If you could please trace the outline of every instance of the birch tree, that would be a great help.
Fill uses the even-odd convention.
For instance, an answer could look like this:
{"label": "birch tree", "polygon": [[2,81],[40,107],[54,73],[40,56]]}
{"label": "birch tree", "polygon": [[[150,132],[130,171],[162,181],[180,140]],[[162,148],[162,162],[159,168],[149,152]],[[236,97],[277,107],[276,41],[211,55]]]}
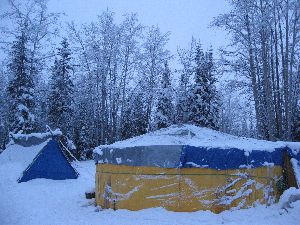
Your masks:
{"label": "birch tree", "polygon": [[142,57],[140,65],[140,71],[141,75],[140,78],[140,82],[142,86],[142,90],[143,90],[146,97],[146,103],[147,107],[146,112],[147,117],[146,118],[148,130],[152,128],[151,126],[153,117],[152,113],[157,95],[157,89],[158,85],[159,77],[163,70],[165,61],[170,59],[170,54],[166,47],[167,41],[168,43],[170,33],[161,33],[160,28],[152,26],[148,30],[146,34],[145,40],[142,47],[143,47],[142,52]]}
{"label": "birch tree", "polygon": [[[282,1],[274,0],[270,1],[262,0],[251,1],[247,0],[240,1],[230,0],[232,8],[231,12],[221,15],[213,21],[213,25],[225,28],[232,35],[232,43],[231,48],[235,55],[242,56],[247,63],[241,72],[247,79],[251,80],[252,92],[255,105],[255,111],[258,134],[260,138],[272,140],[279,139],[284,139],[288,140],[292,139],[291,128],[294,120],[297,98],[293,93],[294,85],[298,85],[296,80],[299,60],[296,55],[299,50],[299,1],[288,0]],[[237,61],[230,66],[233,67],[241,63]]]}

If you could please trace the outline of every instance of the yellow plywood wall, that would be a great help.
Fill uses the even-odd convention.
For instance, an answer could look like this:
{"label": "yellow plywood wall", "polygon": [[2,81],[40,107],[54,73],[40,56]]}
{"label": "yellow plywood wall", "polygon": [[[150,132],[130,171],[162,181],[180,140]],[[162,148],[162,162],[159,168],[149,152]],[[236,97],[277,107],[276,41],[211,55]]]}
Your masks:
{"label": "yellow plywood wall", "polygon": [[97,164],[96,179],[96,204],[104,208],[138,210],[147,208],[158,207],[163,207],[168,210],[173,211],[189,212],[200,210],[210,210],[216,213],[232,208],[244,208],[258,203],[267,204],[278,200],[279,196],[276,190],[276,182],[282,175],[282,168],[279,166],[250,169],[226,170],[220,170],[201,168],[184,168],[178,169],[174,168],[138,167],[120,165],[102,164]]}

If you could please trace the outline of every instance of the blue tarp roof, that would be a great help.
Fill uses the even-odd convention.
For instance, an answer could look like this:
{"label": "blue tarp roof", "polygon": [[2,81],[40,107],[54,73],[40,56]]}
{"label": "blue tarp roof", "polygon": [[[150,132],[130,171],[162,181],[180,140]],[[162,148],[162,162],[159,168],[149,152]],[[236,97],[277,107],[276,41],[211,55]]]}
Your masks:
{"label": "blue tarp roof", "polygon": [[58,144],[55,140],[50,140],[47,144],[39,153],[32,162],[23,173],[22,177],[17,182],[25,182],[37,178],[43,178],[57,180],[71,179],[75,179],[79,176],[75,169],[71,166],[69,162],[60,148]]}

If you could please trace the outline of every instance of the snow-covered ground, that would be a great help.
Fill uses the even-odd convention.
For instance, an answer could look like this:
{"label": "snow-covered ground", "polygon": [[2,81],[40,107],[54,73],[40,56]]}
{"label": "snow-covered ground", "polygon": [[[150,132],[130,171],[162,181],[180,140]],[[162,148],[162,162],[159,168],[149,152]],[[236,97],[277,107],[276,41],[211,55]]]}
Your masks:
{"label": "snow-covered ground", "polygon": [[89,200],[85,199],[85,191],[91,189],[94,185],[95,166],[93,161],[79,162],[76,168],[80,174],[78,180],[68,180],[58,181],[42,179],[37,179],[22,183],[18,183],[13,178],[12,174],[17,174],[11,171],[14,167],[11,163],[5,163],[2,161],[0,165],[0,225],[90,225],[94,224],[113,225],[151,225],[210,225],[226,224],[253,225],[295,225],[300,224],[299,216],[300,212],[300,201],[291,203],[288,209],[284,210],[280,208],[282,203],[268,207],[264,206],[242,210],[232,211],[226,211],[220,214],[214,214],[208,211],[202,211],[190,213],[182,213],[170,212],[160,208],[143,210],[135,212],[124,210],[100,210],[95,207],[93,200]]}

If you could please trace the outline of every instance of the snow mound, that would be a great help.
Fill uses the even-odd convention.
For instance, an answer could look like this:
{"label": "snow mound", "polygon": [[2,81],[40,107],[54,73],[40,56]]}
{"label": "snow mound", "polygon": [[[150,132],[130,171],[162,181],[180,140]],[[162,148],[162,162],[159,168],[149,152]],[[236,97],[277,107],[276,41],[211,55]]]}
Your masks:
{"label": "snow mound", "polygon": [[279,205],[284,209],[292,208],[292,203],[297,202],[295,201],[300,201],[300,189],[296,189],[295,187],[291,187],[282,194],[279,201]]}
{"label": "snow mound", "polygon": [[48,140],[38,145],[29,147],[25,147],[20,145],[14,144],[9,145],[1,154],[0,157],[0,177],[9,177],[10,180],[14,180],[17,182],[18,178],[22,175],[23,171],[26,169],[36,156],[43,148],[46,144],[47,144]]}
{"label": "snow mound", "polygon": [[187,124],[185,125],[175,125],[153,132],[122,141],[117,142],[110,145],[106,145],[100,146],[94,150],[96,154],[102,148],[122,148],[138,146],[161,145],[186,145],[198,147],[217,148],[225,149],[228,148],[236,148],[245,150],[246,152],[250,152],[253,150],[260,150],[272,152],[277,148],[289,147],[296,155],[300,150],[300,143],[294,142],[272,142],[263,140],[259,140],[251,138],[246,138],[234,136],[210,129]]}

